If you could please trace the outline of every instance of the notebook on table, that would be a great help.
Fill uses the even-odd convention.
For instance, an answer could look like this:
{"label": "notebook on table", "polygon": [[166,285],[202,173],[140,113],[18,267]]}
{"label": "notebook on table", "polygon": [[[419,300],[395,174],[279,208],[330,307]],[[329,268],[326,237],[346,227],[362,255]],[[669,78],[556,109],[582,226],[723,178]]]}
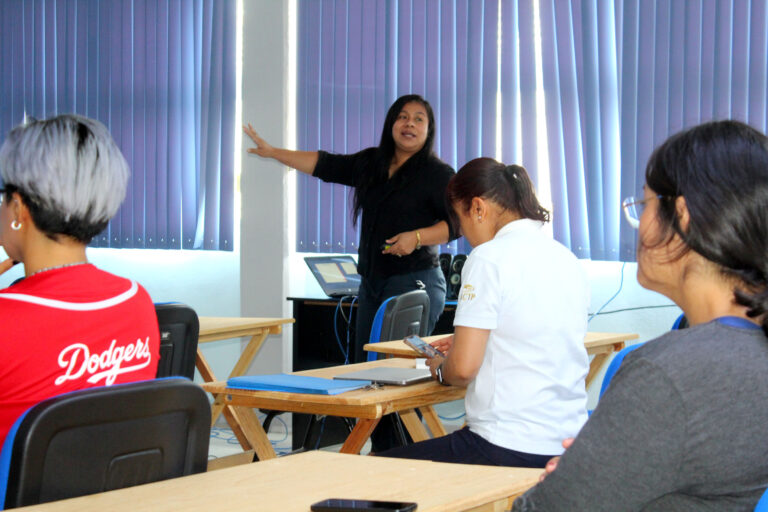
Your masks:
{"label": "notebook on table", "polygon": [[335,380],[368,381],[384,385],[407,385],[430,380],[432,377],[429,369],[415,368],[379,367],[376,367],[334,376]]}
{"label": "notebook on table", "polygon": [[336,381],[324,378],[283,373],[282,374],[242,376],[228,379],[227,384],[228,388],[299,393],[334,395],[353,390],[362,388],[372,383],[363,381],[354,382],[350,381]]}

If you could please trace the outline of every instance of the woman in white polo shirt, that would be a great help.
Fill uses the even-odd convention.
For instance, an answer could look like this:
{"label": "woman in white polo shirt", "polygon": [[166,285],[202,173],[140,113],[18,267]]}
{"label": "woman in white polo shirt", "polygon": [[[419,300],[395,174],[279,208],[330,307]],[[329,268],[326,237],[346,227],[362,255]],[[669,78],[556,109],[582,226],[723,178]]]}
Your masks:
{"label": "woman in white polo shirt", "polygon": [[588,358],[583,342],[586,331],[589,290],[585,273],[575,256],[542,228],[549,219],[549,212],[540,206],[525,168],[518,166],[507,166],[489,158],[479,158],[469,162],[450,180],[446,194],[462,233],[473,247],[462,272],[462,283],[455,320],[455,335],[432,343],[446,354],[445,359],[436,358],[429,361],[433,374],[442,384],[467,387],[466,402],[467,426],[447,436],[383,452],[376,455],[452,462],[543,468],[551,456],[562,453],[561,441],[578,433],[587,418],[585,380],[588,370]]}

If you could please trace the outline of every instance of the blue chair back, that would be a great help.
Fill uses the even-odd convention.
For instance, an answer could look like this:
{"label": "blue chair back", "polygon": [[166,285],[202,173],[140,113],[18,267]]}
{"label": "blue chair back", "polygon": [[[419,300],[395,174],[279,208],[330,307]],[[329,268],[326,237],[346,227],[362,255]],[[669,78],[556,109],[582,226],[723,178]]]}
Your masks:
{"label": "blue chair back", "polygon": [[[417,334],[424,337],[427,333],[429,313],[429,298],[425,290],[416,290],[389,298],[380,305],[374,318],[368,343],[376,343],[380,341],[387,341],[401,339],[410,334]],[[369,351],[367,361],[374,361],[379,354]]]}
{"label": "blue chair back", "polygon": [[676,330],[683,329],[688,327],[688,323],[687,319],[684,314],[685,313],[681,313],[677,318],[673,324],[671,330]]}

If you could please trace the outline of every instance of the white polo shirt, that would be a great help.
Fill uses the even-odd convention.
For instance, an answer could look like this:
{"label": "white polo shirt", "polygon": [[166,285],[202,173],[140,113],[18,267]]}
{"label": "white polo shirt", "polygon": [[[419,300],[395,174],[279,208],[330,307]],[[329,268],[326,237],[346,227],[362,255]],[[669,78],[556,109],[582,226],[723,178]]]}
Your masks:
{"label": "white polo shirt", "polygon": [[517,451],[542,455],[562,454],[561,440],[576,435],[587,419],[585,382],[589,361],[584,345],[589,301],[589,286],[586,274],[576,257],[542,230],[542,222],[524,219],[511,222],[502,228],[492,240],[476,247],[470,254],[462,271],[462,282],[454,325],[491,330],[479,373],[468,388],[465,401],[468,427],[493,444]]}

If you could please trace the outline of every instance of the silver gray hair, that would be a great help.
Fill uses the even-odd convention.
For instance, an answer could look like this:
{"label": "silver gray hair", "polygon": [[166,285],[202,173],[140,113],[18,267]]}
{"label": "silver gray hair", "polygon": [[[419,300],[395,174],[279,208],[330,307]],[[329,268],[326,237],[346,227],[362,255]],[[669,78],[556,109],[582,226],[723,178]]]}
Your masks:
{"label": "silver gray hair", "polygon": [[65,224],[74,223],[92,225],[104,224],[115,215],[125,196],[127,184],[130,174],[129,166],[106,127],[97,120],[73,114],[64,114],[44,120],[32,120],[13,128],[0,149],[0,174],[4,184],[15,186],[43,210],[60,216]]}

